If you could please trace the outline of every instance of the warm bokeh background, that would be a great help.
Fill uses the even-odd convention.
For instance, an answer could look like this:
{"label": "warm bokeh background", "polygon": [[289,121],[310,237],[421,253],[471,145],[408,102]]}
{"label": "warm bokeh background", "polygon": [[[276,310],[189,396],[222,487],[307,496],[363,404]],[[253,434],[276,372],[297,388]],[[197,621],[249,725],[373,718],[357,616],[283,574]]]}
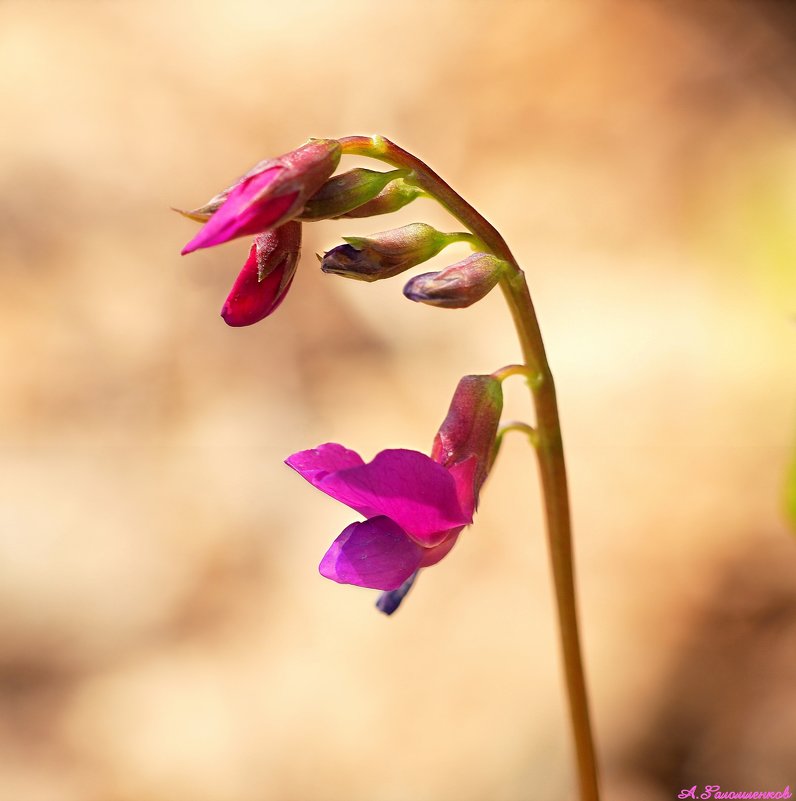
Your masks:
{"label": "warm bokeh background", "polygon": [[[435,0],[387,3],[344,0],[240,3],[4,0],[0,10],[0,801],[555,801],[572,798],[572,767],[534,463],[519,439],[506,444],[473,527],[446,561],[423,576],[403,609],[390,620],[373,611],[374,593],[335,585],[316,575],[318,558],[352,515],[308,486],[280,463],[288,453],[332,439],[371,455],[385,446],[427,448],[459,376],[517,360],[517,348],[500,296],[458,314],[412,305],[401,297],[401,279],[372,286],[321,275],[313,255],[342,236],[391,228],[390,218],[313,225],[306,233],[305,259],[288,300],[274,317],[251,329],[227,329],[217,313],[248,247],[243,241],[180,258],[195,226],[167,209],[199,204],[255,162],[316,137],[381,132],[425,158],[499,227],[526,268],[558,382],[571,475],[586,655],[608,800],[666,801],[691,784],[762,790],[796,785],[796,554],[783,514],[783,482],[794,441],[796,238],[796,10],[792,3]],[[418,220],[449,225],[432,203],[421,201],[397,215],[397,224]],[[509,388],[509,415],[529,417],[520,385]]]}

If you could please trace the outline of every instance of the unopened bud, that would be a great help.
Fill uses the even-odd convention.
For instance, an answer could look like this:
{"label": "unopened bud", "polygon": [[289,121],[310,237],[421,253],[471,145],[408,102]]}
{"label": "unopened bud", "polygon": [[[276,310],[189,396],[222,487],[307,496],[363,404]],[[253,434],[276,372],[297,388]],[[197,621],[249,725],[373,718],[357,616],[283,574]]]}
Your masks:
{"label": "unopened bud", "polygon": [[370,237],[343,237],[348,244],[336,247],[325,254],[322,260],[322,271],[331,273],[368,282],[392,277],[433,257],[447,245],[459,238],[457,234],[445,234],[424,223],[414,223],[400,228],[375,234]]}
{"label": "unopened bud", "polygon": [[[490,375],[468,375],[460,380],[451,402],[448,413],[434,440],[430,457],[450,470],[456,479],[460,476],[468,481],[467,490],[471,492],[476,505],[479,491],[487,476],[493,447],[503,407],[503,396],[501,381]],[[466,469],[460,472],[456,468],[460,466]]]}
{"label": "unopened bud", "polygon": [[221,315],[228,325],[236,327],[251,325],[272,314],[283,301],[293,280],[299,260],[301,240],[301,222],[291,221],[276,229],[259,235],[255,238],[248,257],[222,309]]}
{"label": "unopened bud", "polygon": [[380,172],[361,168],[356,168],[340,175],[330,178],[307,202],[300,216],[300,220],[309,221],[337,218],[373,200],[389,183],[402,175],[405,171]]}
{"label": "unopened bud", "polygon": [[199,208],[180,212],[191,219],[206,221],[204,227],[183,249],[183,255],[201,248],[217,245],[241,236],[260,233],[277,227],[298,216],[307,200],[317,191],[334,171],[340,159],[341,147],[337,140],[316,139],[301,147],[277,158],[261,162],[230,186]]}
{"label": "unopened bud", "polygon": [[444,308],[465,308],[480,300],[494,288],[507,265],[503,260],[486,253],[475,253],[469,257],[439,272],[432,272],[413,277],[404,288],[404,295],[410,300]]}
{"label": "unopened bud", "polygon": [[340,216],[347,218],[361,218],[390,213],[397,211],[424,194],[420,188],[408,183],[403,179],[399,178],[389,183],[375,198]]}

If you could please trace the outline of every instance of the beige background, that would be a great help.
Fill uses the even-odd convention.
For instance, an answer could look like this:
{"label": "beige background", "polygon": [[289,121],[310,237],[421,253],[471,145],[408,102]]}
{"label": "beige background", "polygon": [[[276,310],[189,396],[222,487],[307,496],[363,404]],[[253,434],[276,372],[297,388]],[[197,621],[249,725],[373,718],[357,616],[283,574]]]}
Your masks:
{"label": "beige background", "polygon": [[[248,248],[243,241],[180,258],[195,226],[167,209],[200,204],[259,159],[287,151],[311,137],[381,132],[422,156],[498,226],[527,270],[558,384],[571,476],[585,646],[608,799],[669,800],[692,783],[755,791],[796,785],[796,553],[781,510],[784,476],[793,444],[796,168],[794,8],[788,3],[427,0],[423,2],[4,1],[0,7],[0,793],[1,801],[517,801],[573,798],[571,760],[534,462],[520,440],[509,441],[484,492],[477,521],[448,559],[423,575],[404,608],[391,620],[374,612],[374,593],[327,583],[315,571],[326,546],[353,517],[281,465],[287,454],[332,439],[370,456],[384,447],[428,448],[459,376],[515,362],[519,353],[500,296],[457,314],[407,303],[400,279],[369,286],[321,274],[313,255],[340,240],[417,220],[449,226],[442,212],[422,200],[392,218],[316,224],[305,230],[305,258],[288,299],[274,317],[250,329],[229,330],[217,314]],[[520,385],[509,387],[508,416],[530,417]]]}

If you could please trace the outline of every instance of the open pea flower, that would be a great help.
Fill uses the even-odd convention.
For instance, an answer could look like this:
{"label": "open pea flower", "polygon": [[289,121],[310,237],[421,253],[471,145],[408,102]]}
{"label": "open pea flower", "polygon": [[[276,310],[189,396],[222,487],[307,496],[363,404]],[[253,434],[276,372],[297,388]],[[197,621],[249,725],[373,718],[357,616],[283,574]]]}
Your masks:
{"label": "open pea flower", "polygon": [[435,439],[431,456],[409,449],[383,450],[367,463],[355,452],[333,442],[291,455],[285,462],[317,488],[363,515],[367,519],[348,525],[332,544],[320,563],[320,574],[337,582],[386,591],[396,591],[412,580],[418,570],[435,564],[450,552],[463,529],[472,522],[480,488],[486,478],[502,407],[501,383],[491,376],[465,376],[459,383],[448,413]]}

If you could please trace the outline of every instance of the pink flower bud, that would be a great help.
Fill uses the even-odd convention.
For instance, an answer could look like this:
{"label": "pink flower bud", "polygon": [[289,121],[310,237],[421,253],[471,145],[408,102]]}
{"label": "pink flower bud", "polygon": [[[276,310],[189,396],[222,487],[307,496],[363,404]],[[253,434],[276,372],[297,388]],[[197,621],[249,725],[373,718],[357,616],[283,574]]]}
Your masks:
{"label": "pink flower bud", "polygon": [[483,253],[475,253],[466,259],[438,272],[432,272],[413,277],[404,288],[404,295],[410,300],[444,308],[465,308],[480,300],[494,288],[506,266],[505,262],[492,255]]}
{"label": "pink flower bud", "polygon": [[431,458],[450,470],[458,481],[467,485],[459,488],[463,498],[469,492],[476,507],[480,489],[487,476],[503,405],[502,382],[490,375],[468,375],[459,381],[447,414],[433,442]]}
{"label": "pink flower bud", "polygon": [[414,223],[403,227],[365,237],[343,237],[348,244],[337,247],[326,253],[322,260],[322,271],[369,282],[394,276],[431,258],[456,239],[456,235],[445,234],[424,223]]}
{"label": "pink flower bud", "polygon": [[361,168],[357,168],[331,178],[308,200],[300,216],[300,220],[309,221],[337,218],[375,199],[387,185],[405,172],[399,170],[388,172],[380,172]]}
{"label": "pink flower bud", "polygon": [[275,311],[284,299],[294,277],[299,258],[301,239],[301,222],[291,221],[274,230],[256,236],[247,260],[222,308],[221,315],[227,324],[235,327],[251,325],[265,318]]}
{"label": "pink flower bud", "polygon": [[340,145],[336,140],[313,140],[308,144],[277,158],[258,164],[234,184],[217,195],[203,206],[183,214],[194,219],[207,221],[196,237],[187,244],[181,253],[186,254],[201,248],[217,245],[241,236],[259,233],[278,227],[299,214],[308,200],[332,173],[338,164],[341,152]]}

